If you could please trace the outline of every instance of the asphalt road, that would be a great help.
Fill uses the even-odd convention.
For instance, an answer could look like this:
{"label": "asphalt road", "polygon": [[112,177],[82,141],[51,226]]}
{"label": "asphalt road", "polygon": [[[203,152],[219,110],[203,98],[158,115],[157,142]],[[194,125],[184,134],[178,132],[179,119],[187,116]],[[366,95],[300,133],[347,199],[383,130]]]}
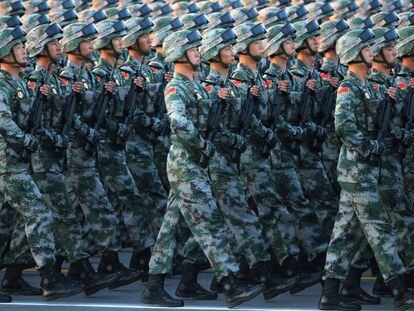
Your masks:
{"label": "asphalt road", "polygon": [[[119,288],[115,290],[103,290],[92,296],[86,297],[82,294],[68,298],[57,300],[53,302],[44,302],[41,297],[17,296],[13,297],[13,302],[8,304],[0,304],[0,311],[70,311],[115,311],[120,310],[124,311],[133,310],[164,310],[169,309],[155,306],[150,306],[142,304],[139,299],[143,288],[143,283],[138,282],[131,285]],[[265,302],[261,296],[234,309],[236,310],[247,310],[251,311],[260,310],[317,310],[317,305],[321,289],[320,284],[302,292],[296,295],[284,294],[275,298],[271,301]],[[199,311],[228,310],[223,295],[219,295],[218,299],[213,301],[186,301],[183,310]],[[371,306],[363,307],[363,310],[369,310],[386,311],[393,310],[393,304],[392,299],[383,299],[382,304],[378,306]],[[33,271],[25,271],[24,278],[33,285],[38,286],[40,281],[37,272]],[[166,281],[166,288],[172,295],[178,283],[180,277],[174,277]],[[212,273],[201,273],[199,277],[200,283],[208,288],[212,277]],[[366,277],[363,282],[363,286],[367,289],[372,289],[373,281]],[[124,263],[128,262],[129,257],[129,253],[123,253],[121,259]],[[4,272],[0,272],[1,280]]]}

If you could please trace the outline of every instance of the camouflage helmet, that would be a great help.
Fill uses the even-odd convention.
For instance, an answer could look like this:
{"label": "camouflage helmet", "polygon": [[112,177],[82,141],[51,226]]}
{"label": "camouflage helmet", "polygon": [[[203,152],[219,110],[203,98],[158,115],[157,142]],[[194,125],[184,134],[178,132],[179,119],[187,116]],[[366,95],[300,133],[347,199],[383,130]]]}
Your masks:
{"label": "camouflage helmet", "polygon": [[232,14],[235,20],[235,26],[241,25],[245,22],[256,22],[258,17],[258,13],[255,7],[250,8],[246,8],[242,7],[244,8],[238,8],[232,11]]}
{"label": "camouflage helmet", "polygon": [[182,28],[183,24],[180,18],[179,17],[175,18],[171,16],[167,16],[158,18],[154,21],[154,30],[152,36],[152,38],[154,46],[162,46],[162,44],[166,37],[170,34]]}
{"label": "camouflage helmet", "polygon": [[197,3],[196,2],[189,4],[191,3],[185,2],[179,2],[173,4],[174,16],[181,16],[185,14],[191,13],[195,13],[199,12],[200,9]]}
{"label": "camouflage helmet", "polygon": [[399,13],[404,9],[404,5],[402,1],[400,0],[396,0],[392,1],[384,1],[384,5],[383,7],[386,12],[394,11],[398,13]]}
{"label": "camouflage helmet", "polygon": [[344,65],[348,64],[355,60],[362,50],[366,47],[372,45],[373,41],[375,37],[374,33],[370,29],[358,30],[352,30],[348,32],[342,36],[337,40],[336,47],[336,52],[340,60],[340,63]]}
{"label": "camouflage helmet", "polygon": [[319,52],[323,52],[329,50],[330,48],[335,49],[335,44],[338,38],[344,34],[345,32],[349,30],[349,24],[344,20],[342,19],[338,21],[329,21],[322,23],[320,33],[319,48]]}
{"label": "camouflage helmet", "polygon": [[397,45],[397,55],[398,57],[411,56],[414,54],[414,26],[406,26],[408,27],[404,27],[399,30],[400,39]]}
{"label": "camouflage helmet", "polygon": [[333,3],[334,10],[335,12],[333,18],[335,20],[342,19],[346,19],[350,17],[358,12],[359,7],[358,3],[354,0],[339,0],[334,2]]}
{"label": "camouflage helmet", "polygon": [[152,12],[152,17],[158,17],[172,15],[172,14],[174,10],[171,4],[169,3],[158,2],[154,2],[149,4],[150,7]]}
{"label": "camouflage helmet", "polygon": [[223,12],[215,12],[217,13],[212,13],[208,15],[208,19],[209,23],[208,22],[209,29],[220,28],[230,28],[234,26],[234,24],[235,20],[230,12],[221,13]]}
{"label": "camouflage helmet", "polygon": [[127,28],[124,22],[110,19],[105,20],[100,22],[96,24],[96,27],[98,32],[97,37],[94,42],[94,49],[99,50],[97,49],[102,49],[112,43],[112,39],[125,36],[127,33]]}
{"label": "camouflage helmet", "polygon": [[142,17],[140,18],[148,17],[150,16],[152,12],[151,7],[147,4],[137,4],[129,7],[129,10],[134,17]]}
{"label": "camouflage helmet", "polygon": [[26,34],[23,29],[19,26],[12,28],[5,28],[1,30],[0,31],[0,59],[1,59],[10,54],[14,46],[21,43],[25,43],[26,41]]}
{"label": "camouflage helmet", "polygon": [[306,7],[309,12],[308,16],[308,20],[313,20],[318,21],[322,19],[328,18],[334,14],[334,9],[331,4],[331,3],[327,2],[323,3],[324,2],[316,2],[314,3],[308,4]]}
{"label": "camouflage helmet", "polygon": [[363,29],[371,28],[374,26],[374,22],[371,17],[354,17],[349,21],[350,30]]}
{"label": "camouflage helmet", "polygon": [[411,0],[403,0],[403,3],[405,10],[410,10],[414,8],[414,2]]}
{"label": "camouflage helmet", "polygon": [[125,47],[129,47],[135,44],[135,43],[142,35],[152,33],[153,31],[153,27],[154,25],[151,19],[147,17],[143,18],[134,17],[130,19],[125,23],[128,30],[127,35],[124,37],[123,42],[123,46]]}
{"label": "camouflage helmet", "polygon": [[51,21],[58,24],[63,28],[70,24],[74,23],[78,21],[78,17],[76,11],[72,9],[70,10],[55,10],[50,16]]}
{"label": "camouflage helmet", "polygon": [[97,32],[96,28],[94,24],[89,24],[82,22],[79,22],[68,25],[63,32],[63,37],[60,43],[61,43],[63,52],[68,53],[77,49],[80,43],[86,41],[94,39],[97,37]]}
{"label": "camouflage helmet", "polygon": [[0,1],[0,14],[3,15],[14,15],[21,16],[26,13],[25,12],[25,7],[22,1],[16,0],[2,0],[4,1]]}
{"label": "camouflage helmet", "polygon": [[48,15],[44,14],[39,14],[35,13],[37,14],[32,14],[24,15],[22,18],[23,28],[26,32],[35,27],[39,25],[49,24],[52,22],[51,21]]}
{"label": "camouflage helmet", "polygon": [[164,40],[163,44],[163,48],[166,62],[174,62],[180,60],[184,56],[186,51],[192,48],[201,46],[202,37],[198,30],[192,30],[194,31],[186,30],[180,30],[171,34]]}
{"label": "camouflage helmet", "polygon": [[234,29],[237,36],[237,42],[233,49],[237,53],[247,50],[250,44],[256,41],[262,40],[266,38],[266,30],[262,23],[256,24],[248,22],[235,27]]}
{"label": "camouflage helmet", "polygon": [[79,20],[88,24],[95,23],[97,23],[106,19],[107,17],[103,9],[99,9],[101,10],[86,10],[82,12],[78,13],[78,16]]}
{"label": "camouflage helmet", "polygon": [[243,3],[245,7],[255,7],[259,10],[264,8],[268,6],[269,4],[269,0],[243,0]]}
{"label": "camouflage helmet", "polygon": [[360,0],[360,2],[359,4],[362,12],[363,11],[365,14],[365,16],[370,16],[376,13],[381,11],[383,6],[380,0]]}
{"label": "camouflage helmet", "polygon": [[93,0],[93,9],[98,10],[96,9],[101,9],[111,7],[115,7],[118,5],[118,1],[116,0]]}
{"label": "camouflage helmet", "polygon": [[281,9],[273,7],[269,7],[263,9],[259,11],[259,21],[264,24],[265,27],[268,28],[278,24],[283,24],[287,22],[288,20],[289,15],[287,11],[285,9]]}
{"label": "camouflage helmet", "polygon": [[292,1],[290,0],[270,0],[269,4],[274,7],[281,8],[287,8],[292,5],[291,4]]}
{"label": "camouflage helmet", "polygon": [[217,28],[208,31],[204,34],[200,51],[202,58],[206,61],[212,60],[219,55],[221,50],[227,46],[234,45],[237,41],[237,34],[231,29]]}
{"label": "camouflage helmet", "polygon": [[92,6],[92,0],[75,0],[76,6],[76,10],[77,12],[81,12],[88,9],[88,8]]}
{"label": "camouflage helmet", "polygon": [[375,56],[379,54],[384,47],[391,45],[396,45],[398,42],[399,37],[398,32],[396,29],[391,29],[384,27],[381,27],[373,29],[373,32],[375,36],[374,42],[372,46],[373,54]]}
{"label": "camouflage helmet", "polygon": [[200,12],[203,13],[208,14],[216,12],[221,12],[223,8],[223,7],[220,2],[202,1],[200,2],[198,2],[198,4],[200,8]]}
{"label": "camouflage helmet", "polygon": [[288,8],[287,11],[289,15],[289,19],[290,23],[294,23],[300,21],[304,21],[306,20],[309,13],[305,6],[292,6]]}
{"label": "camouflage helmet", "polygon": [[[112,16],[107,15],[109,18],[119,20],[123,20],[125,21],[131,18],[131,14],[129,10],[125,8],[119,10],[115,8],[115,11]],[[106,10],[114,10],[114,8],[110,8]]]}
{"label": "camouflage helmet", "polygon": [[196,13],[188,13],[190,14],[186,14],[181,17],[183,24],[184,24],[183,29],[188,30],[203,30],[208,28],[207,23],[208,25],[208,20],[205,14],[203,13],[200,14]]}
{"label": "camouflage helmet", "polygon": [[300,49],[305,41],[310,38],[316,36],[320,35],[320,28],[319,24],[315,21],[314,20],[309,22],[304,21],[300,21],[293,24],[293,25],[297,31],[295,40],[296,48]]}
{"label": "camouflage helmet", "polygon": [[75,9],[76,7],[74,0],[53,0],[51,1],[49,0],[50,5],[52,10],[60,9],[67,10],[71,9]]}
{"label": "camouflage helmet", "polygon": [[19,17],[15,15],[13,16],[6,16],[8,15],[0,17],[0,30],[4,29],[5,28],[13,28],[18,26],[22,26],[22,22]]}
{"label": "camouflage helmet", "polygon": [[379,12],[372,16],[372,18],[375,24],[374,28],[381,27],[395,28],[398,27],[399,23],[399,18],[396,12],[392,11],[393,12]]}
{"label": "camouflage helmet", "polygon": [[403,12],[405,13],[401,13],[398,15],[400,19],[400,23],[399,27],[403,28],[404,27],[414,25],[414,12]]}
{"label": "camouflage helmet", "polygon": [[50,7],[48,1],[46,0],[32,0],[25,2],[26,12],[26,14],[41,13],[46,14],[50,11]]}
{"label": "camouflage helmet", "polygon": [[276,25],[268,29],[267,36],[265,43],[265,49],[264,54],[269,57],[277,53],[282,46],[283,42],[296,38],[296,30],[291,23],[287,23],[284,25]]}
{"label": "camouflage helmet", "polygon": [[52,41],[59,40],[63,37],[63,31],[59,25],[60,24],[53,23],[49,24],[40,25],[34,28],[27,33],[27,49],[29,57],[35,57],[44,50],[47,43]]}
{"label": "camouflage helmet", "polygon": [[231,11],[235,9],[244,7],[244,6],[241,0],[220,0],[221,5],[223,6],[224,10],[229,11]]}
{"label": "camouflage helmet", "polygon": [[316,0],[293,0],[292,3],[292,4],[297,6],[300,5],[308,5],[308,4],[316,2]]}

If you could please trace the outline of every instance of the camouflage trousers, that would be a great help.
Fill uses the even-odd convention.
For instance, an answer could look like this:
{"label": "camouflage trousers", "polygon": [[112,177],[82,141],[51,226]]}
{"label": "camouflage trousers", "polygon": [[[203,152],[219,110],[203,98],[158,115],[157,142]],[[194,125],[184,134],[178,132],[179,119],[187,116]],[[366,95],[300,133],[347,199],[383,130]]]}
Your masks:
{"label": "camouflage trousers", "polygon": [[171,143],[170,138],[168,134],[166,134],[158,137],[157,141],[154,143],[155,157],[155,164],[157,168],[158,173],[162,182],[163,186],[166,191],[169,191],[169,187],[170,188],[168,179],[166,166],[168,153]]}
{"label": "camouflage trousers", "polygon": [[98,171],[112,205],[117,214],[118,232],[118,240],[121,241],[120,228],[125,228],[129,239],[134,249],[141,250],[150,247],[154,244],[154,234],[149,220],[151,215],[149,211],[143,210],[144,203],[143,198],[139,192],[133,177],[126,163],[126,156],[124,151],[111,151],[99,149],[98,154]]}
{"label": "camouflage trousers", "polygon": [[[173,176],[175,181],[170,183],[171,189],[169,195],[168,203],[163,222],[153,249],[152,255],[149,266],[151,274],[171,274],[173,257],[176,245],[176,235],[181,216],[183,217],[195,240],[198,244],[209,261],[216,275],[220,277],[227,275],[229,271],[236,272],[239,270],[238,265],[231,251],[230,243],[225,237],[227,227],[222,225],[216,226],[224,223],[212,194],[209,179],[205,170],[199,167],[198,177],[190,180],[180,180]],[[173,172],[169,171],[169,178],[171,181],[170,175]]]}
{"label": "camouflage trousers", "polygon": [[321,157],[326,173],[331,184],[333,190],[338,198],[341,190],[340,186],[337,180],[337,167],[341,142],[338,138],[333,128],[332,131],[328,132],[328,135],[323,145],[322,153]]}
{"label": "camouflage trousers", "polygon": [[0,191],[4,196],[5,202],[9,203],[12,209],[16,211],[17,215],[17,223],[15,229],[12,233],[10,247],[6,255],[5,262],[13,263],[13,259],[21,257],[27,250],[22,246],[27,242],[30,247],[32,254],[38,268],[54,264],[55,260],[54,254],[55,250],[55,243],[51,228],[53,216],[51,211],[47,207],[37,186],[30,175],[25,171],[17,173],[8,173],[0,176]]}
{"label": "camouflage trousers", "polygon": [[74,207],[70,201],[64,175],[60,173],[51,172],[33,173],[34,179],[39,188],[48,207],[52,211],[53,217],[52,225],[51,225],[55,239],[56,246],[57,250],[62,249],[64,250],[70,263],[89,257],[86,251],[83,241],[80,223],[77,217]]}
{"label": "camouflage trousers", "polygon": [[398,156],[388,155],[390,156],[383,156],[381,164],[379,186],[380,194],[386,209],[390,216],[394,230],[397,236],[399,252],[406,266],[410,269],[414,269],[414,211],[404,191],[402,168]]}
{"label": "camouflage trousers", "polygon": [[405,273],[405,269],[402,261],[398,253],[396,238],[393,232],[391,222],[379,193],[377,184],[349,184],[341,183],[342,188],[339,208],[327,253],[325,268],[325,278],[332,278],[345,280],[352,260],[357,251],[365,248],[365,239],[359,238],[355,239],[355,235],[361,237],[364,235],[372,250],[384,279],[387,280],[394,276]]}
{"label": "camouflage trousers", "polygon": [[145,204],[141,208],[143,214],[152,212],[154,214],[147,219],[154,224],[154,232],[158,232],[166,208],[168,195],[162,184],[155,162],[155,157],[152,144],[148,141],[143,139],[136,135],[131,143],[127,142],[127,164]]}
{"label": "camouflage trousers", "polygon": [[318,156],[310,151],[306,146],[301,146],[301,152],[299,162],[301,182],[305,195],[310,201],[314,211],[319,218],[322,229],[321,236],[323,241],[329,241],[333,226],[335,217],[337,213],[339,203],[336,195],[331,186],[331,184],[325,170],[322,162]]}
{"label": "camouflage trousers", "polygon": [[281,265],[288,256],[299,254],[299,248],[296,242],[296,235],[293,217],[282,203],[276,188],[274,180],[271,171],[270,160],[266,159],[260,158],[255,150],[250,145],[246,152],[242,154],[241,161],[240,175],[244,184],[247,188],[246,192],[247,196],[253,199],[266,240]]}
{"label": "camouflage trousers", "polygon": [[97,246],[96,247],[100,253],[107,251],[117,251],[121,248],[116,244],[116,231],[117,221],[116,214],[107,196],[102,183],[99,178],[98,172],[95,167],[87,168],[74,168],[70,167],[66,175],[66,177],[70,198],[74,205],[79,207],[78,219],[82,224],[82,232],[85,242],[89,245]]}
{"label": "camouflage trousers", "polygon": [[414,147],[410,147],[407,151],[406,155],[403,161],[403,165],[404,181],[405,189],[409,199],[411,205],[413,206],[414,204]]}
{"label": "camouflage trousers", "polygon": [[[9,203],[4,203],[0,208],[0,258],[3,258],[4,255],[9,248],[11,237],[16,226],[17,214],[15,210],[11,206]],[[4,198],[3,198],[0,202],[4,202]]]}
{"label": "camouflage trousers", "polygon": [[229,162],[224,156],[216,154],[210,161],[209,170],[213,194],[219,208],[223,217],[230,229],[232,234],[231,238],[234,237],[237,242],[239,250],[233,249],[233,254],[238,252],[244,256],[251,267],[256,263],[260,261],[270,261],[270,255],[267,253],[262,231],[259,225],[259,219],[248,205],[244,185],[239,177],[236,165]]}

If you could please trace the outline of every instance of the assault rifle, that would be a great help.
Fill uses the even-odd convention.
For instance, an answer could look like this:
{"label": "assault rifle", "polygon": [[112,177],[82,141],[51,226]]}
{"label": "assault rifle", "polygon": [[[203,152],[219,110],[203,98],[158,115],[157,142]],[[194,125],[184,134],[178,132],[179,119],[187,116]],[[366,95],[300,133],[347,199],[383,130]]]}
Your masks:
{"label": "assault rifle", "polygon": [[[414,124],[414,90],[413,88],[409,86],[409,90],[404,100],[402,112],[404,112],[402,114],[403,128],[408,131],[412,129]],[[399,146],[399,154],[404,157],[406,152],[406,147],[401,143]],[[411,78],[414,78],[414,73],[411,73]]]}

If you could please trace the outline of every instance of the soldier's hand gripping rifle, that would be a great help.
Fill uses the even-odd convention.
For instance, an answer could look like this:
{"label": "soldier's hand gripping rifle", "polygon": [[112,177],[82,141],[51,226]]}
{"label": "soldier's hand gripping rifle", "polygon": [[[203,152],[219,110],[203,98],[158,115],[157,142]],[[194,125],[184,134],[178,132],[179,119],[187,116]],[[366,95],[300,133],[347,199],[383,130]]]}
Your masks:
{"label": "soldier's hand gripping rifle", "polygon": [[[310,121],[310,117],[315,96],[315,91],[310,89],[306,86],[307,82],[312,79],[315,75],[316,69],[319,68],[319,61],[320,59],[317,54],[315,57],[313,67],[311,71],[308,71],[308,75],[304,85],[304,90],[300,102],[302,105],[299,110],[297,116],[298,126],[304,129],[306,123]],[[297,140],[292,143],[292,148],[291,146],[292,153],[296,154],[296,155],[300,153],[300,144]]]}
{"label": "soldier's hand gripping rifle", "polygon": [[[72,90],[71,94],[67,96],[65,100],[65,104],[63,108],[62,119],[62,126],[61,133],[60,133],[62,136],[67,135],[72,125],[74,116],[76,111],[76,108],[80,99],[80,94]],[[74,79],[74,82],[77,82],[81,80],[82,73],[85,62],[83,61],[82,61],[78,72]]]}
{"label": "soldier's hand gripping rifle", "polygon": [[[95,130],[99,130],[101,126],[109,105],[111,94],[104,86],[104,90],[103,91],[100,95],[97,103],[95,104],[92,117],[93,117],[93,129]],[[116,58],[115,62],[107,82],[109,82],[113,80],[114,73],[118,64],[118,58]],[[85,147],[85,151],[90,152],[93,150],[93,145],[89,142],[88,142]]]}
{"label": "soldier's hand gripping rifle", "polygon": [[[135,110],[135,108],[138,102],[138,95],[143,92],[143,88],[142,88],[134,83],[134,79],[133,78],[131,85],[131,86],[125,98],[125,101],[123,115],[123,119],[121,123],[125,125],[127,127],[133,114]],[[143,56],[138,70],[136,75],[135,78],[137,78],[142,76],[142,68],[145,61],[146,56]],[[121,145],[122,143],[122,139],[118,136],[116,144]]]}
{"label": "soldier's hand gripping rifle", "polygon": [[[208,118],[207,122],[207,126],[206,139],[212,143],[214,143],[215,138],[220,126],[220,121],[223,115],[224,110],[227,104],[227,100],[219,98],[212,105],[210,109]],[[229,80],[232,73],[232,66],[230,65],[228,69],[227,76],[225,82],[221,84],[221,88],[227,88],[229,85]],[[200,163],[202,167],[207,167],[209,159],[203,152],[200,159]]]}
{"label": "soldier's hand gripping rifle", "polygon": [[[40,91],[41,85],[50,85],[50,72],[52,64],[53,63],[49,63],[47,68],[45,78],[44,76],[43,84],[38,86],[32,107],[28,124],[29,134],[34,136],[38,130],[42,128],[43,103],[47,97]],[[22,158],[26,161],[30,159],[30,152],[26,147],[23,151]]]}
{"label": "soldier's hand gripping rifle", "polygon": [[[247,130],[250,126],[251,121],[257,101],[259,100],[259,97],[251,95],[251,89],[254,85],[255,81],[256,80],[252,79],[248,87],[246,97],[246,101],[242,105],[239,121],[239,129],[237,134],[245,138]],[[239,168],[240,166],[240,158],[241,154],[239,150],[235,148],[232,154],[232,159],[236,161]],[[256,82],[260,74],[261,67],[260,62],[256,65],[258,66],[257,71]]]}
{"label": "soldier's hand gripping rifle", "polygon": [[[333,119],[333,115],[336,103],[336,94],[337,88],[330,84],[326,89],[322,95],[322,105],[317,116],[320,121],[319,125],[324,128],[327,128]],[[323,139],[322,141],[317,135],[314,140],[312,145],[312,149],[318,152],[322,150]],[[335,70],[331,74],[332,77],[338,77],[341,81],[345,78],[340,74],[339,69],[340,64],[338,59]]]}
{"label": "soldier's hand gripping rifle", "polygon": [[[277,84],[275,84],[274,89],[274,94],[271,109],[270,124],[270,128],[273,132],[276,130],[278,123],[282,107],[284,106],[286,102],[286,98],[287,94],[283,94],[279,88]],[[269,145],[265,142],[261,152],[262,157],[267,158],[270,154],[270,149]],[[288,70],[287,64],[289,59],[287,59],[285,69],[280,78],[280,82],[286,79],[287,75],[287,68]]]}

